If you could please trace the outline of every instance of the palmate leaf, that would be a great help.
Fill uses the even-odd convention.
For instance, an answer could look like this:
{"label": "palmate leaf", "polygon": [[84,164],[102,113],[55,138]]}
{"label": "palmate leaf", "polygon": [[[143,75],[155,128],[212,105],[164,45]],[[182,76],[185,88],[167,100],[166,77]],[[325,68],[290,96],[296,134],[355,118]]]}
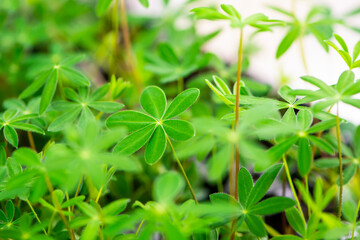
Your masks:
{"label": "palmate leaf", "polygon": [[39,114],[42,114],[47,108],[49,106],[52,99],[55,93],[58,80],[59,71],[58,69],[54,69],[50,74],[49,78],[46,83],[42,93],[41,98],[39,109]]}
{"label": "palmate leaf", "polygon": [[303,236],[305,236],[306,232],[306,225],[298,210],[294,207],[290,208],[285,211],[286,217],[289,223],[294,230]]}

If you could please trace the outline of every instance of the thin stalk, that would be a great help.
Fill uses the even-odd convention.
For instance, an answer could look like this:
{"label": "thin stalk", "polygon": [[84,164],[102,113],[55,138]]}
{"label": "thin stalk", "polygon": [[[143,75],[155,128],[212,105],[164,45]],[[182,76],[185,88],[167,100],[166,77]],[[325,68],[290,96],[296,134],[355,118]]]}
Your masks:
{"label": "thin stalk", "polygon": [[182,77],[178,78],[178,82],[177,80],[178,86],[178,91],[179,93],[183,91],[184,87],[184,79],[185,78]]}
{"label": "thin stalk", "polygon": [[[80,178],[77,188],[75,193],[74,198],[77,197],[80,191],[81,184],[82,182],[82,178]],[[71,209],[71,212],[73,212],[75,207],[75,205],[73,205]]]}
{"label": "thin stalk", "polygon": [[103,186],[101,186],[100,190],[98,192],[95,202],[98,203],[99,199],[101,196],[103,190]]}
{"label": "thin stalk", "polygon": [[32,133],[29,131],[27,131],[28,138],[29,142],[31,148],[36,152],[36,147]]}
{"label": "thin stalk", "polygon": [[132,45],[131,42],[129,29],[127,19],[127,14],[125,0],[120,0],[120,7],[121,23],[122,33],[124,42],[125,52],[126,50],[127,59],[131,73],[133,77],[134,82],[138,92],[141,92],[142,86],[141,80],[136,70],[136,66],[135,59],[132,49]]}
{"label": "thin stalk", "polygon": [[[229,168],[230,166],[229,173],[229,189],[230,195],[235,197],[235,180],[234,182],[235,176],[234,178],[235,172],[234,174],[235,170],[234,164],[235,158],[234,160],[234,155],[233,155],[230,160]],[[233,152],[233,150],[234,146],[232,146],[231,152]]]}
{"label": "thin stalk", "polygon": [[[31,203],[28,199],[26,201],[28,204],[35,217],[41,226],[41,223],[42,225],[41,221],[38,216]],[[48,234],[44,228],[43,226],[42,229],[45,235],[49,235]]]}
{"label": "thin stalk", "polygon": [[71,240],[75,240],[75,236],[74,232],[70,229],[68,222],[65,216],[62,212],[60,204],[58,201],[58,200],[54,193],[54,189],[50,180],[49,176],[46,173],[45,175],[45,181],[49,191],[55,204],[56,209],[58,210],[58,213],[64,224],[68,232],[69,236]]}
{"label": "thin stalk", "polygon": [[54,211],[51,216],[49,221],[48,230],[49,231],[47,231],[49,235],[50,235],[52,228],[52,223],[54,218],[56,214],[56,212]]}
{"label": "thin stalk", "polygon": [[[242,69],[243,51],[243,28],[241,28],[240,32],[240,36],[238,52],[237,76],[236,81],[236,89],[235,110],[235,118],[234,129],[237,130],[239,121],[239,107],[240,89],[241,73]],[[235,146],[235,178],[234,180],[235,184],[235,189],[234,194],[235,192],[235,198],[238,199],[237,188],[237,178],[239,170],[239,149],[236,143]]]}
{"label": "thin stalk", "polygon": [[137,237],[143,224],[145,220],[143,219],[139,225],[136,232],[136,235]]}
{"label": "thin stalk", "polygon": [[356,225],[357,216],[360,208],[360,201],[359,199],[357,206],[355,214],[355,217],[353,222],[352,233],[352,238],[350,239],[354,240],[355,231]]}
{"label": "thin stalk", "polygon": [[306,73],[308,76],[309,72],[308,67],[305,54],[303,39],[304,34],[303,31],[304,31],[302,26],[301,29],[302,29],[299,37],[299,44],[300,52],[302,60],[303,65]]}
{"label": "thin stalk", "polygon": [[340,182],[339,201],[338,213],[337,215],[339,219],[341,218],[342,206],[343,185],[343,170],[342,161],[341,142],[340,121],[339,118],[339,103],[337,103],[337,107],[336,124],[336,132],[337,138],[338,152],[339,166]]}
{"label": "thin stalk", "polygon": [[119,33],[118,14],[118,9],[119,3],[118,5],[118,0],[115,0],[113,7],[112,17],[114,30],[115,32],[113,35],[113,50],[111,60],[110,62],[111,74],[116,74],[116,67],[118,48],[118,37]]}
{"label": "thin stalk", "polygon": [[292,180],[291,177],[287,162],[285,155],[282,156],[284,167],[289,184],[293,194],[295,200],[297,204],[297,206],[302,217],[305,223],[305,218],[302,210],[300,202],[297,196],[295,188]]}
{"label": "thin stalk", "polygon": [[172,150],[174,157],[178,164],[178,166],[179,166],[189,188],[195,202],[198,204],[198,201],[195,194],[190,182],[182,165],[176,154],[176,153],[171,141],[167,135],[166,136],[167,140]]}

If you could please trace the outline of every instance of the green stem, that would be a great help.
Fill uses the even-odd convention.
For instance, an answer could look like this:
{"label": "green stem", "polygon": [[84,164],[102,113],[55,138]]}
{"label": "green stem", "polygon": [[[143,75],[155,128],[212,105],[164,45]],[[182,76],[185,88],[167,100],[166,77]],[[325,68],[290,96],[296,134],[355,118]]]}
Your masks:
{"label": "green stem", "polygon": [[48,231],[48,234],[50,234],[52,229],[53,221],[56,214],[56,212],[54,211],[51,216],[49,222],[48,229],[47,233]]}
{"label": "green stem", "polygon": [[127,56],[128,68],[129,66],[133,79],[134,83],[138,92],[141,92],[142,87],[142,83],[137,71],[136,70],[135,56],[132,50],[132,46],[131,42],[129,29],[127,19],[127,14],[125,0],[120,0],[120,10],[121,22],[122,34],[124,42],[125,51]]}
{"label": "green stem", "polygon": [[[41,226],[41,223],[42,225],[41,221],[38,216],[31,203],[28,199],[26,201],[28,204],[35,217]],[[49,235],[48,234],[44,228],[43,226],[42,229],[45,235]]]}
{"label": "green stem", "polygon": [[[237,130],[239,121],[239,105],[240,91],[241,73],[242,69],[243,51],[243,28],[241,28],[240,32],[240,36],[238,52],[237,76],[236,81],[236,85],[235,112],[235,118],[234,129]],[[237,144],[235,144],[235,174],[233,182],[234,181],[235,182],[234,186],[234,190],[235,198],[238,199],[237,188],[237,178],[239,170],[239,149]]]}
{"label": "green stem", "polygon": [[31,148],[36,152],[36,147],[34,139],[32,134],[31,131],[27,131],[28,138],[29,142]]}
{"label": "green stem", "polygon": [[178,85],[178,91],[179,93],[183,91],[184,87],[184,79],[181,77],[177,79],[179,80],[177,81]]}
{"label": "green stem", "polygon": [[359,199],[357,206],[355,214],[355,217],[353,222],[352,233],[352,240],[354,240],[355,231],[356,225],[357,216],[360,208],[360,201]]}
{"label": "green stem", "polygon": [[342,206],[343,185],[343,171],[342,160],[341,141],[340,123],[339,116],[339,103],[337,103],[336,125],[336,131],[338,150],[339,167],[339,171],[340,177],[339,175],[340,181],[339,202],[338,213],[337,215],[339,219],[341,218]]}
{"label": "green stem", "polygon": [[137,237],[143,224],[145,220],[143,219],[139,225],[136,232],[136,235]]}
{"label": "green stem", "polygon": [[167,135],[166,136],[167,140],[172,150],[174,157],[178,164],[184,177],[192,195],[195,202],[198,204],[198,201],[195,194],[190,182],[182,165],[176,154],[176,153],[171,141]]}
{"label": "green stem", "polygon": [[113,7],[113,14],[112,12],[114,30],[113,39],[113,49],[112,58],[110,62],[111,70],[111,74],[116,74],[116,64],[117,60],[118,44],[118,34],[119,36],[118,28],[119,30],[118,21],[118,9],[119,3],[118,5],[118,0],[115,0]]}
{"label": "green stem", "polygon": [[302,210],[300,202],[297,196],[295,188],[292,180],[291,177],[287,162],[285,155],[282,156],[284,167],[289,184],[293,194],[295,200],[297,204],[298,209],[302,217],[304,222],[305,222],[305,218]]}
{"label": "green stem", "polygon": [[73,231],[70,228],[67,220],[65,216],[62,212],[62,210],[57,198],[54,193],[54,189],[50,180],[49,176],[46,174],[44,175],[46,184],[54,202],[55,206],[56,210],[57,208],[58,213],[64,224],[67,230],[71,240],[75,240],[75,236]]}
{"label": "green stem", "polygon": [[303,39],[304,33],[304,29],[305,28],[301,27],[301,32],[299,36],[299,44],[300,50],[302,61],[306,74],[308,75],[309,73],[308,67],[305,54]]}

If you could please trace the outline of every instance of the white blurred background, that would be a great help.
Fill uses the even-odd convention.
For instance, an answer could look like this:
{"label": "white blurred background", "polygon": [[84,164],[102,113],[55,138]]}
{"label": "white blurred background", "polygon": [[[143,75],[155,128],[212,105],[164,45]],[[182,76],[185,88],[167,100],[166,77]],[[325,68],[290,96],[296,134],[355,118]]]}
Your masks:
{"label": "white blurred background", "polygon": [[[298,77],[306,74],[301,58],[299,44],[296,40],[293,46],[278,60],[274,57],[279,44],[286,32],[286,28],[277,28],[272,32],[268,32],[260,34],[251,40],[260,47],[260,51],[251,57],[251,62],[248,73],[256,79],[261,79],[264,83],[268,83],[274,86],[275,88],[279,86],[282,74],[290,78],[291,82],[288,84],[293,88],[310,88],[312,87]],[[327,54],[313,36],[308,36],[304,38],[304,47],[306,59],[310,75],[317,77],[329,84],[335,84],[342,71],[348,69],[342,58],[331,48]],[[228,62],[236,62],[239,37],[239,30],[231,28],[226,21],[216,21],[198,20],[196,25],[199,34],[206,34],[222,28],[221,33],[205,45],[203,50],[217,54],[221,58]],[[268,8],[269,5],[277,6],[285,9],[290,10],[292,2],[291,0],[206,0],[199,1],[189,6],[189,11],[193,8],[213,5],[228,4],[233,4],[244,18],[255,13],[263,13],[272,19],[288,20],[286,17]],[[321,4],[331,7],[334,17],[339,17],[356,8],[360,7],[360,0],[296,0],[296,14],[300,19],[304,18],[312,6]],[[170,6],[164,8],[162,0],[150,0],[150,6],[147,10],[139,4],[138,1],[128,0],[128,4],[133,13],[145,15],[162,15],[171,9],[175,9],[184,4],[185,0],[170,0]],[[341,26],[336,26],[335,32],[344,38],[348,46],[351,52],[353,47],[360,39],[360,34]],[[360,124],[360,111],[350,106],[342,104],[340,115],[347,120],[355,123]],[[360,27],[360,17],[359,15],[350,19],[353,24]],[[179,19],[179,27],[186,24],[185,20]],[[357,79],[360,75],[360,69],[354,69]],[[252,29],[245,29],[245,34],[249,35]]]}

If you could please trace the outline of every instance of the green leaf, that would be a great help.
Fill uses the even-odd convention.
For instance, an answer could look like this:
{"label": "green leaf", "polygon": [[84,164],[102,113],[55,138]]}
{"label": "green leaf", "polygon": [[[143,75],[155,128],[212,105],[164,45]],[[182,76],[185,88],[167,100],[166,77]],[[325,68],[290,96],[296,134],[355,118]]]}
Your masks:
{"label": "green leaf", "polygon": [[334,150],[332,146],[329,143],[322,139],[311,135],[308,135],[308,139],[309,139],[311,143],[323,151],[329,154],[334,154]]}
{"label": "green leaf", "polygon": [[297,27],[292,27],[282,40],[279,45],[276,54],[276,58],[278,58],[284,54],[289,48],[298,36],[299,36],[300,32],[300,28],[296,26]]}
{"label": "green leaf", "polygon": [[191,123],[188,122],[183,120],[173,119],[169,119],[171,120],[164,120],[162,125],[167,135],[171,138],[176,141],[183,141],[187,140],[191,138],[195,135],[195,131],[194,128]]}
{"label": "green leaf", "polygon": [[143,109],[152,116],[158,119],[159,119],[163,116],[166,106],[166,97],[164,91],[160,88],[156,86],[150,86],[145,89],[141,95],[140,102]]}
{"label": "green leaf", "polygon": [[82,109],[81,107],[77,107],[77,108],[69,110],[61,115],[50,124],[48,128],[48,131],[53,132],[59,131],[65,128],[67,125],[72,123],[79,115]]}
{"label": "green leaf", "polygon": [[139,0],[140,3],[146,8],[150,7],[149,6],[149,1],[147,0]]}
{"label": "green leaf", "polygon": [[85,86],[90,86],[90,82],[87,78],[86,76],[85,76],[81,73],[75,69],[70,67],[62,66],[61,68],[61,72],[71,81],[76,85],[78,86],[82,86],[87,87]]}
{"label": "green leaf", "polygon": [[266,237],[267,234],[266,229],[264,223],[260,217],[252,214],[247,214],[245,220],[246,223],[250,231],[254,234],[259,237]]}
{"label": "green leaf", "polygon": [[11,126],[17,129],[22,129],[20,130],[35,132],[41,134],[45,134],[45,132],[39,127],[38,126],[26,123],[11,123]]}
{"label": "green leaf", "polygon": [[343,93],[350,87],[353,85],[355,77],[354,73],[350,70],[347,70],[342,73],[339,78],[336,86],[338,91],[338,92]]}
{"label": "green leaf", "polygon": [[80,102],[82,101],[79,96],[73,89],[69,88],[66,88],[64,89],[65,97],[68,99],[78,103],[82,103]]}
{"label": "green leaf", "polygon": [[344,98],[343,97],[342,102],[343,102],[347,104],[351,105],[357,108],[360,108],[360,99]]}
{"label": "green leaf", "polygon": [[358,41],[354,47],[353,52],[353,60],[355,63],[355,61],[358,57],[360,53],[360,41]]}
{"label": "green leaf", "polygon": [[301,129],[304,130],[308,129],[311,125],[313,120],[313,116],[311,112],[309,110],[301,109],[297,114],[297,120],[298,124],[300,124]]}
{"label": "green leaf", "polygon": [[110,89],[110,84],[108,83],[106,84],[105,84],[95,90],[91,95],[89,99],[89,102],[94,102],[99,100],[105,97],[109,91]]}
{"label": "green leaf", "polygon": [[324,131],[329,129],[335,126],[336,124],[335,118],[330,120],[322,121],[321,122],[314,125],[308,130],[306,132],[309,134],[311,134]]}
{"label": "green leaf", "polygon": [[221,4],[221,9],[225,12],[230,16],[235,18],[239,20],[241,20],[241,16],[239,12],[231,5],[227,4]]}
{"label": "green leaf", "polygon": [[206,83],[209,87],[223,102],[228,105],[233,105],[233,102],[232,102],[225,97],[223,93],[214,86],[211,82],[206,79],[205,81]]}
{"label": "green leaf", "polygon": [[348,48],[345,42],[339,35],[335,34],[334,35],[335,38],[341,46],[343,50],[347,53],[349,53]]}
{"label": "green leaf", "polygon": [[112,0],[98,0],[98,2],[96,8],[96,13],[99,17],[105,14],[107,11],[109,7],[112,2]]}
{"label": "green leaf", "polygon": [[247,25],[251,25],[255,24],[260,21],[264,21],[268,20],[268,17],[261,13],[255,13],[257,14],[253,14],[245,18],[242,23],[243,26]]}
{"label": "green leaf", "polygon": [[239,206],[239,202],[232,196],[228,194],[219,192],[218,193],[214,193],[209,195],[209,196],[211,203],[226,204],[230,204],[235,206]]}
{"label": "green leaf", "polygon": [[126,137],[117,144],[114,149],[114,152],[117,152],[130,155],[138,150],[148,142],[154,131],[156,126],[155,124],[150,124],[134,132],[128,136]]}
{"label": "green leaf", "polygon": [[223,95],[230,95],[232,94],[231,91],[225,82],[220,78],[214,75],[213,78],[214,81],[216,85],[220,90]]}
{"label": "green leaf", "polygon": [[205,7],[198,7],[200,8],[195,8],[191,10],[196,16],[199,19],[216,20],[224,19],[228,19],[228,17],[220,13],[216,10],[211,8]]}
{"label": "green leaf", "polygon": [[41,165],[40,160],[38,156],[32,149],[28,148],[19,148],[13,153],[12,158],[13,158],[20,164],[27,166],[37,166]]}
{"label": "green leaf", "polygon": [[353,145],[354,143],[354,148],[356,157],[360,157],[360,126],[358,126],[355,131],[354,135],[354,139],[353,137],[354,140]]}
{"label": "green leaf", "polygon": [[286,235],[279,235],[272,238],[270,239],[273,240],[303,240],[303,238],[295,235],[288,235],[284,234]]}
{"label": "green leaf", "polygon": [[12,222],[14,218],[15,213],[15,209],[14,205],[10,199],[9,202],[8,200],[5,207],[6,211],[6,214],[9,221],[10,222]]}
{"label": "green leaf", "polygon": [[330,168],[337,167],[339,166],[339,162],[338,158],[321,158],[317,160],[314,163],[316,167],[321,168]]}
{"label": "green leaf", "polygon": [[301,79],[317,87],[325,92],[330,96],[332,96],[336,95],[336,91],[331,87],[329,86],[321,80],[317,78],[310,76],[302,76]]}
{"label": "green leaf", "polygon": [[124,211],[127,205],[130,201],[130,199],[118,199],[120,200],[113,201],[105,206],[102,210],[102,213],[106,216],[115,216],[119,214]]}
{"label": "green leaf", "polygon": [[152,165],[158,161],[161,158],[165,151],[166,147],[166,136],[164,130],[161,126],[157,126],[153,134],[150,139],[145,151],[145,160],[147,164]]}
{"label": "green leaf", "polygon": [[289,223],[294,230],[303,236],[305,236],[306,232],[306,225],[298,210],[294,207],[290,208],[285,211],[286,217]]}
{"label": "green leaf", "polygon": [[18,136],[16,130],[12,127],[8,125],[5,125],[4,128],[4,136],[7,141],[13,146],[16,148],[18,147]]}
{"label": "green leaf", "polygon": [[312,157],[312,153],[311,148],[309,142],[307,138],[301,137],[303,138],[299,138],[298,160],[297,162],[298,164],[298,168],[299,172],[302,176],[306,176],[309,172],[311,167]]}
{"label": "green leaf", "polygon": [[296,203],[294,200],[286,197],[271,197],[260,202],[254,206],[247,210],[251,213],[261,215],[269,215],[281,212],[295,205]]}
{"label": "green leaf", "polygon": [[352,61],[351,57],[349,53],[342,50],[338,50],[339,55],[340,55],[348,66],[350,69],[352,66]]}
{"label": "green leaf", "polygon": [[51,69],[40,74],[35,80],[35,81],[30,84],[19,96],[20,99],[23,99],[28,97],[32,95],[42,87],[51,74],[53,70],[54,69]]}
{"label": "green leaf", "polygon": [[153,188],[154,195],[154,199],[157,201],[167,203],[174,201],[174,200],[179,193],[184,189],[185,184],[183,179],[178,173],[173,171],[169,171],[157,177],[154,183],[154,190]]}
{"label": "green leaf", "polygon": [[296,98],[297,97],[291,94],[292,89],[287,85],[285,85],[283,86],[279,89],[279,92],[278,92],[281,97],[289,103],[291,104],[295,102]]}
{"label": "green leaf", "polygon": [[147,115],[137,111],[128,110],[126,111],[122,111],[114,114],[109,117],[106,121],[106,126],[110,128],[112,128],[122,126],[126,126],[130,132],[137,130],[149,125],[149,124],[153,124],[157,121],[155,119]]}
{"label": "green leaf", "polygon": [[177,95],[173,101],[172,101],[167,109],[163,118],[168,119],[176,116],[180,114],[186,110],[188,108],[195,103],[199,96],[200,92],[197,88],[191,88],[184,91]]}
{"label": "green leaf", "polygon": [[277,162],[291,147],[292,146],[297,142],[298,138],[298,136],[297,135],[290,138],[286,139],[274,146],[268,150],[270,158],[273,163]]}
{"label": "green leaf", "polygon": [[97,239],[98,232],[99,226],[100,223],[97,221],[89,221],[85,228],[82,232],[81,235],[80,240],[93,240]]}
{"label": "green leaf", "polygon": [[265,171],[257,181],[254,186],[249,195],[249,197],[246,206],[249,207],[253,206],[255,204],[263,198],[272,184],[280,170],[282,166],[282,164],[276,164]]}
{"label": "green leaf", "polygon": [[124,106],[123,104],[115,102],[99,101],[91,103],[88,104],[90,107],[102,112],[107,113],[113,113],[121,110]]}
{"label": "green leaf", "polygon": [[41,114],[45,112],[45,111],[48,107],[55,93],[58,80],[58,69],[52,71],[47,82],[44,87],[41,97],[41,99],[39,109],[39,114]]}
{"label": "green leaf", "polygon": [[252,177],[250,173],[246,168],[242,167],[239,171],[238,176],[238,196],[239,200],[242,205],[242,206],[246,206],[246,203],[248,199],[249,195],[253,188],[253,181]]}
{"label": "green leaf", "polygon": [[[345,170],[343,172],[343,185],[347,184],[352,178],[354,176],[357,169],[357,165],[356,164],[352,164],[345,168]],[[340,186],[340,180],[339,175],[336,181],[337,185]]]}
{"label": "green leaf", "polygon": [[158,47],[159,56],[165,61],[173,65],[178,65],[179,63],[178,57],[176,55],[174,50],[171,46],[170,44],[166,43],[160,43]]}
{"label": "green leaf", "polygon": [[68,207],[73,206],[84,201],[85,197],[86,196],[79,196],[75,197],[61,204],[61,208],[63,209]]}

